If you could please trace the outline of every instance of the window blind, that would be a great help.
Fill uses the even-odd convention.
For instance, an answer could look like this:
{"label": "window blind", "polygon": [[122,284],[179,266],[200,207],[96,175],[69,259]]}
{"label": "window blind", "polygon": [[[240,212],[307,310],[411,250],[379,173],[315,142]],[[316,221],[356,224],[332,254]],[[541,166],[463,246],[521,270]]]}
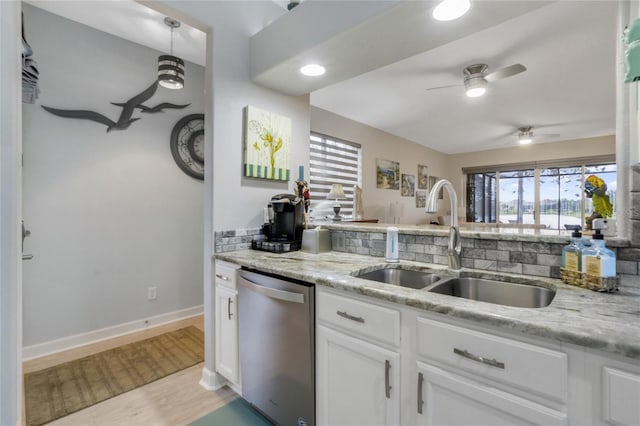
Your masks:
{"label": "window blind", "polygon": [[332,207],[336,200],[326,200],[333,184],[342,184],[346,199],[337,201],[341,204],[340,214],[346,216],[353,216],[354,185],[361,185],[361,145],[318,133],[312,132],[310,136],[310,177],[309,186],[311,198],[310,208],[314,217],[333,216]]}

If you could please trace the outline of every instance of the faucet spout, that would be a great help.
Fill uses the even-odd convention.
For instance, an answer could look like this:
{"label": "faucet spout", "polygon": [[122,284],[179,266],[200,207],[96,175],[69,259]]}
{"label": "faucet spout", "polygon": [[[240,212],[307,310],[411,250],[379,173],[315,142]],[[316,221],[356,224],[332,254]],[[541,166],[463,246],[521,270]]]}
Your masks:
{"label": "faucet spout", "polygon": [[452,184],[447,180],[442,179],[435,183],[427,197],[425,211],[427,213],[437,213],[438,209],[438,198],[440,190],[444,188],[448,193],[450,201],[451,221],[448,246],[449,269],[461,269],[461,245],[458,222],[457,203],[457,196]]}

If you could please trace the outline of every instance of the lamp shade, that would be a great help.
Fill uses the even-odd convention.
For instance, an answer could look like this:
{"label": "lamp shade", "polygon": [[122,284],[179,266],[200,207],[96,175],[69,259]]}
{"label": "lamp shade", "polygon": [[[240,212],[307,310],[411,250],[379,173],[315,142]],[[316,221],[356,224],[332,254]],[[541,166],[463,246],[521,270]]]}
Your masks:
{"label": "lamp shade", "polygon": [[180,89],[184,87],[184,61],[176,56],[170,55],[161,55],[158,59],[158,81],[161,86],[171,89]]}
{"label": "lamp shade", "polygon": [[343,188],[341,184],[332,184],[331,190],[329,194],[327,196],[328,199],[342,199],[346,198]]}

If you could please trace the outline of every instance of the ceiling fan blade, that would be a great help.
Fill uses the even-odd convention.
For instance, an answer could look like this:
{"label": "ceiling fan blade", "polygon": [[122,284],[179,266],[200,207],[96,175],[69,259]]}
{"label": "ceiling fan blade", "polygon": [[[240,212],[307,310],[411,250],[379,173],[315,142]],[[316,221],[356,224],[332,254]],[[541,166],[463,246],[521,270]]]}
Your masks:
{"label": "ceiling fan blade", "polygon": [[425,91],[435,90],[448,88],[457,87],[462,87],[464,86],[460,84],[456,84],[454,85],[449,85],[433,87],[425,89]]}
{"label": "ceiling fan blade", "polygon": [[532,137],[537,138],[556,138],[562,136],[559,134],[537,134],[537,133]]}
{"label": "ceiling fan blade", "polygon": [[515,65],[508,66],[497,70],[484,76],[484,78],[487,82],[491,82],[509,77],[526,71],[526,67],[520,64],[513,64]]}

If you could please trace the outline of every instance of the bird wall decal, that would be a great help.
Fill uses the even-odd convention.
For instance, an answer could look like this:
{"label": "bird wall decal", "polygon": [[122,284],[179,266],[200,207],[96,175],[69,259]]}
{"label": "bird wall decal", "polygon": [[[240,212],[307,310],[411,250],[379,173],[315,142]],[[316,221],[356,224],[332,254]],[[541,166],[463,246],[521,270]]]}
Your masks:
{"label": "bird wall decal", "polygon": [[[184,109],[192,104],[184,104],[180,105],[171,103],[166,103],[161,103],[153,107],[148,107],[141,104],[136,106],[136,108],[140,109],[142,113],[152,113],[163,112],[164,109]],[[114,105],[119,106],[123,106],[123,103],[111,103]]]}
{"label": "bird wall decal", "polygon": [[84,110],[74,110],[60,109],[44,106],[41,107],[50,113],[64,118],[83,119],[94,121],[107,126],[107,132],[114,130],[126,130],[134,122],[141,118],[132,118],[135,108],[147,101],[155,94],[158,84],[157,80],[146,89],[122,104],[118,104],[122,109],[117,122],[101,114],[94,111]]}

